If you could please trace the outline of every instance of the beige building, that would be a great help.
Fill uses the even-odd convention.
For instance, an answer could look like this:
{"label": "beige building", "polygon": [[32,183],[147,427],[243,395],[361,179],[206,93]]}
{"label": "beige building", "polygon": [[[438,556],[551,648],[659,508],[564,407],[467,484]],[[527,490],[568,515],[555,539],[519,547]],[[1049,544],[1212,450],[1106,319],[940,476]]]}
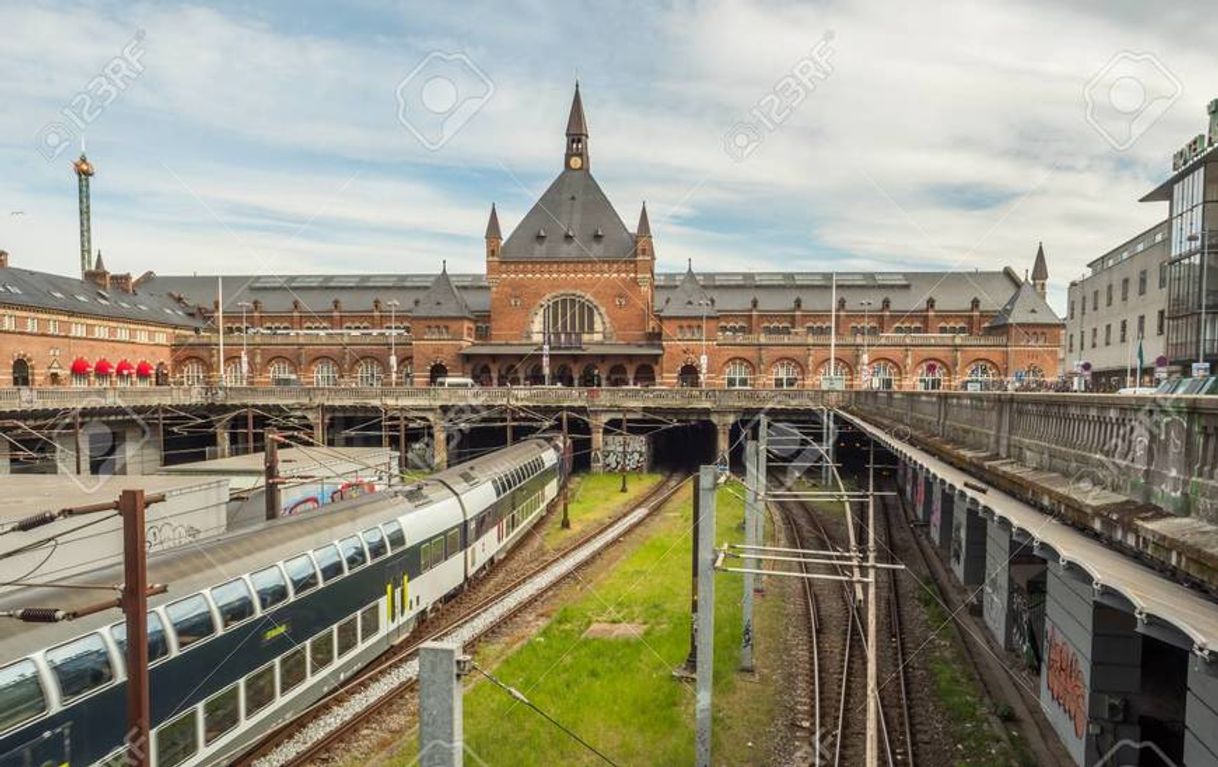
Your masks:
{"label": "beige building", "polygon": [[[1128,240],[1089,264],[1089,274],[1069,284],[1065,351],[1066,369],[1071,371],[1090,363],[1091,385],[1098,390],[1116,389],[1126,385],[1127,375],[1146,385],[1153,383],[1155,359],[1165,353],[1168,286],[1168,222],[1164,221]],[[1143,367],[1138,371],[1138,341],[1142,344]]]}

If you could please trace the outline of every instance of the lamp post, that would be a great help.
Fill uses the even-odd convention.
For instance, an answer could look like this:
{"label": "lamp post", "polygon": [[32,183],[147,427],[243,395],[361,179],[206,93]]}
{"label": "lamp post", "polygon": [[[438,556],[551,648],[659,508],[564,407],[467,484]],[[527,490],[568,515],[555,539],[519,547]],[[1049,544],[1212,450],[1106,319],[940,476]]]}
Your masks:
{"label": "lamp post", "polygon": [[240,362],[240,385],[244,386],[248,385],[248,373],[249,369],[248,354],[248,347],[247,342],[249,329],[247,323],[247,309],[252,308],[252,304],[247,301],[242,301],[237,304],[241,308],[242,314],[242,348]]}
{"label": "lamp post", "polygon": [[385,304],[390,310],[389,336],[390,344],[390,352],[389,365],[391,385],[397,386],[397,370],[396,347],[395,343],[397,330],[396,325],[396,308],[400,306],[400,302],[395,299],[390,299]]}
{"label": "lamp post", "polygon": [[1197,364],[1201,364],[1205,362],[1206,315],[1208,295],[1207,276],[1208,249],[1210,230],[1203,229],[1196,233],[1191,234],[1186,238],[1190,242],[1201,242],[1201,254],[1200,287],[1199,294],[1200,298],[1199,305],[1200,316],[1199,320]]}

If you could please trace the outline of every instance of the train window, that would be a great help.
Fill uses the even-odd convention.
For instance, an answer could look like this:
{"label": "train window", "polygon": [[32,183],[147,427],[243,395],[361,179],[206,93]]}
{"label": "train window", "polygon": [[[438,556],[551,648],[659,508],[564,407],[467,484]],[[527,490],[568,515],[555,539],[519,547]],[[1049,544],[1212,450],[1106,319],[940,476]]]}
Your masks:
{"label": "train window", "polygon": [[317,573],[311,557],[306,553],[284,562],[285,569],[292,584],[294,593],[297,597],[317,586],[319,582]]}
{"label": "train window", "polygon": [[46,710],[46,699],[37,674],[37,669],[33,661],[27,659],[9,665],[0,670],[0,733],[41,714]]}
{"label": "train window", "polygon": [[388,550],[382,531],[378,528],[371,528],[362,532],[362,536],[367,546],[368,551],[372,560],[375,560],[387,554]]}
{"label": "train window", "polygon": [[342,560],[336,546],[331,545],[313,550],[321,573],[323,582],[327,582],[343,574]]}
{"label": "train window", "polygon": [[206,600],[202,595],[196,595],[171,604],[166,609],[167,614],[177,636],[180,650],[215,633],[213,618]]}
{"label": "train window", "polygon": [[395,520],[387,523],[384,526],[388,541],[393,550],[396,551],[406,546],[406,540],[399,523]]}
{"label": "train window", "polygon": [[45,657],[56,677],[65,702],[85,694],[110,682],[113,676],[109,655],[101,635],[95,633],[47,651]]}
{"label": "train window", "polygon": [[204,702],[204,745],[210,745],[216,740],[236,727],[240,721],[240,706],[239,689],[237,685],[233,685]]}
{"label": "train window", "polygon": [[316,674],[322,669],[330,665],[334,659],[334,644],[332,632],[327,631],[310,641],[310,660],[311,674]]}
{"label": "train window", "polygon": [[352,536],[347,538],[342,539],[339,543],[343,558],[346,561],[348,572],[353,571],[364,565],[367,561],[367,555],[364,549],[363,545],[358,536]]}
{"label": "train window", "polygon": [[303,682],[307,676],[307,664],[305,648],[300,647],[283,655],[279,660],[280,668],[280,694],[282,695],[293,689]]}
{"label": "train window", "polygon": [[366,643],[372,639],[379,631],[379,614],[380,616],[379,604],[365,608],[360,615],[360,626],[361,640]]}
{"label": "train window", "polygon": [[[288,596],[288,588],[282,572],[277,566],[272,566],[250,574],[250,579],[253,585],[261,607],[264,611],[273,606],[286,600]],[[309,570],[313,569],[310,563]]]}
{"label": "train window", "polygon": [[[148,659],[150,664],[168,654],[168,643],[164,628],[159,615],[154,611],[149,611],[147,619],[148,645]],[[119,650],[120,655],[125,659],[127,650],[126,639],[126,623],[118,623],[111,626],[111,635]]]}
{"label": "train window", "polygon": [[157,767],[173,767],[186,761],[195,753],[198,747],[197,732],[197,712],[193,708],[176,719],[160,727],[156,734]]}
{"label": "train window", "polygon": [[337,651],[339,657],[344,656],[358,645],[358,626],[356,617],[352,617],[337,626]]}
{"label": "train window", "polygon": [[243,579],[236,579],[211,589],[211,595],[219,610],[224,630],[254,615],[254,609],[252,596],[248,586]]}
{"label": "train window", "polygon": [[250,717],[267,706],[274,701],[276,695],[275,682],[275,667],[273,663],[265,666],[247,676],[244,681],[245,709],[246,717]]}
{"label": "train window", "polygon": [[448,558],[456,556],[460,549],[460,534],[459,529],[452,529],[447,535],[447,540],[446,549]]}

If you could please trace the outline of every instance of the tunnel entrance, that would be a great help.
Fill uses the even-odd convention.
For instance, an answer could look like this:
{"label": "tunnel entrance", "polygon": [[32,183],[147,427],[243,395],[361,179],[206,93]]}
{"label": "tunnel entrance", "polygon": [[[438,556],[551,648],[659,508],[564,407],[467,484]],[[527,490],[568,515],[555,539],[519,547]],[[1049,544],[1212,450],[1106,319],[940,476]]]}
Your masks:
{"label": "tunnel entrance", "polygon": [[715,461],[717,434],[714,424],[708,421],[696,421],[654,430],[651,436],[652,463],[655,470],[684,470]]}

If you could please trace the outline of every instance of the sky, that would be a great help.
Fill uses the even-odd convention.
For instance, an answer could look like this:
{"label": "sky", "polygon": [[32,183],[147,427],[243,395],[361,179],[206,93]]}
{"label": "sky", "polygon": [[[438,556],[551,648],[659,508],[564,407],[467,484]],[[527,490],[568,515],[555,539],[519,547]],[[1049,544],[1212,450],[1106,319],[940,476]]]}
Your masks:
{"label": "sky", "polygon": [[561,168],[565,128],[574,82],[579,79],[588,120],[590,167],[630,229],[647,201],[660,271],[683,270],[689,259],[699,271],[1030,269],[1039,241],[1048,255],[1051,303],[1061,312],[1067,286],[1096,257],[1167,217],[1167,204],[1137,202],[1170,173],[1172,154],[1207,126],[1206,104],[1218,95],[1212,50],[1218,20],[1198,3],[985,0],[965,3],[823,2],[321,2],[254,3],[11,2],[0,5],[0,28],[7,29],[0,81],[0,244],[15,265],[72,275],[80,259],[72,160],[83,143],[93,164],[93,241],[111,271],[262,274],[412,272],[482,272],[484,227],[493,201],[507,234]]}

